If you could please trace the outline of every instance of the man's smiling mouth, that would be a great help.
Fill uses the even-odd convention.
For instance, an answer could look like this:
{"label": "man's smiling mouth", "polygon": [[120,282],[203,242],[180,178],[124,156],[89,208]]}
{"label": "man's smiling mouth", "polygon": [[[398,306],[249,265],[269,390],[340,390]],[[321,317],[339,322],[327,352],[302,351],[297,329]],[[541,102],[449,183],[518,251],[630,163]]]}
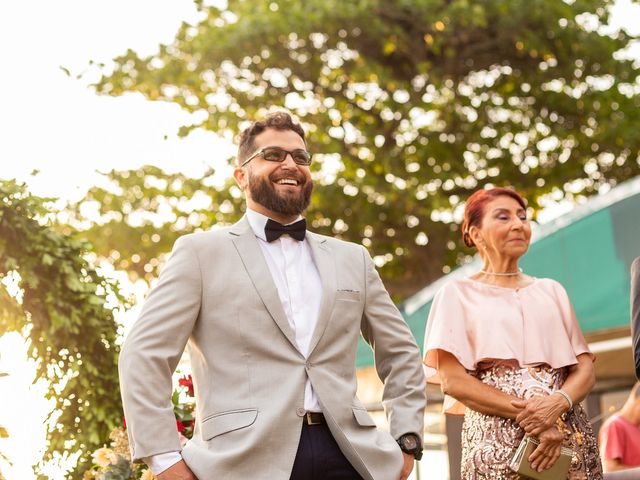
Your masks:
{"label": "man's smiling mouth", "polygon": [[280,185],[289,185],[296,186],[300,183],[295,179],[289,178],[283,178],[278,180],[274,183],[276,183]]}

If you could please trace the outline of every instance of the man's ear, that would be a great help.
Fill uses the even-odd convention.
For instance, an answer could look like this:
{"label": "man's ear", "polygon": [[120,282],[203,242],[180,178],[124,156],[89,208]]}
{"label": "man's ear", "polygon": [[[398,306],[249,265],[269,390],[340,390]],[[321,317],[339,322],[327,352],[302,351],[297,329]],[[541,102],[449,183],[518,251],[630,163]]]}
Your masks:
{"label": "man's ear", "polygon": [[236,181],[240,188],[244,191],[248,184],[247,171],[243,168],[235,168],[233,174],[234,177]]}

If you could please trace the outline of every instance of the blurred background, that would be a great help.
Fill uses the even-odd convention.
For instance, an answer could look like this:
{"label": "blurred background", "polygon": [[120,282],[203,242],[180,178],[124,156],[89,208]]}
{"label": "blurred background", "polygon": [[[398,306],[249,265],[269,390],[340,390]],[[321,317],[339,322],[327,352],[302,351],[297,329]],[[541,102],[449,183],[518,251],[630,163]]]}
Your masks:
{"label": "blurred background", "polygon": [[[515,0],[203,1],[6,0],[0,4],[0,51],[2,55],[0,135],[0,479],[91,478],[99,472],[93,452],[114,442],[109,433],[122,425],[116,366],[118,348],[177,236],[233,222],[243,215],[243,198],[229,178],[235,135],[254,118],[274,109],[288,108],[308,131],[316,189],[307,217],[313,230],[364,244],[371,252],[387,286],[420,344],[433,293],[446,280],[478,270],[472,251],[464,248],[458,231],[465,200],[476,189],[497,185],[513,186],[527,198],[536,238],[522,265],[528,274],[560,280],[567,289],[597,360],[598,385],[586,403],[595,426],[620,404],[632,382],[629,328],[629,264],[640,252],[640,81],[640,4],[627,0]],[[412,478],[457,478],[459,418],[441,416],[441,393],[430,390],[426,436],[428,452]],[[370,349],[364,343],[358,348],[359,394],[382,427],[386,427]],[[177,411],[190,401],[177,381]],[[144,472],[124,470],[119,478],[138,478]],[[179,375],[190,371],[185,357]]]}

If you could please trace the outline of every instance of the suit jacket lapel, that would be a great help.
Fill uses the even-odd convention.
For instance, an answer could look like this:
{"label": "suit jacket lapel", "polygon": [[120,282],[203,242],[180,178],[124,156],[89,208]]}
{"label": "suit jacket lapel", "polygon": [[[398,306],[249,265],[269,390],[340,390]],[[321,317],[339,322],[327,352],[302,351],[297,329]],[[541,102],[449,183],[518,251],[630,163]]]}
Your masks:
{"label": "suit jacket lapel", "polygon": [[298,349],[295,337],[295,333],[288,321],[280,300],[278,292],[258,241],[247,219],[244,217],[231,228],[232,240],[240,256],[244,266],[259,296],[275,322],[282,332],[294,347]]}
{"label": "suit jacket lapel", "polygon": [[329,322],[334,307],[335,299],[335,294],[337,287],[337,278],[335,260],[325,238],[319,236],[311,232],[307,232],[307,241],[309,242],[314,260],[320,276],[322,287],[322,297],[318,316],[315,329],[309,347],[309,355],[311,354],[322,336]]}

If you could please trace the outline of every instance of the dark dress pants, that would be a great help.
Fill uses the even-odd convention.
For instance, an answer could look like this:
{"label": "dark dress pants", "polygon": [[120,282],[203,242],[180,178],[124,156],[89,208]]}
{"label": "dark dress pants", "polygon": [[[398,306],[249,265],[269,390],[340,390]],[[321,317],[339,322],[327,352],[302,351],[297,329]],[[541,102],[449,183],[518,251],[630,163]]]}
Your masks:
{"label": "dark dress pants", "polygon": [[301,436],[290,480],[363,480],[343,454],[326,424],[309,425],[303,424]]}

